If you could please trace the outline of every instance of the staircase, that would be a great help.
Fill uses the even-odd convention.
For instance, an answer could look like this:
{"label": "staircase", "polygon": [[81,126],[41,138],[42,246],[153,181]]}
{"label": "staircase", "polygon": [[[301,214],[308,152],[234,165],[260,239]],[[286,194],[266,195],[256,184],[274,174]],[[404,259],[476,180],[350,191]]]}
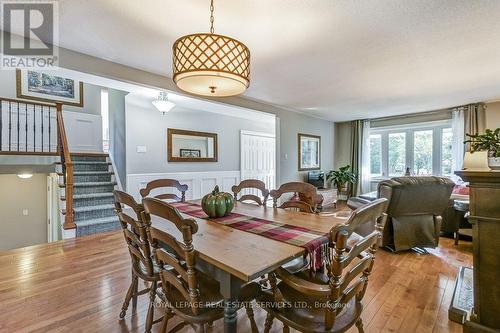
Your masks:
{"label": "staircase", "polygon": [[[114,211],[113,198],[113,191],[116,185],[111,163],[108,156],[104,154],[72,154],[71,158],[74,170],[73,177],[73,200],[74,222],[76,225],[76,237],[79,237],[104,232],[116,230],[120,229],[120,223]],[[61,191],[64,191],[65,185],[63,181],[62,173],[60,173],[60,185]],[[61,196],[62,207],[65,207],[65,196]],[[61,213],[66,214],[65,209]]]}

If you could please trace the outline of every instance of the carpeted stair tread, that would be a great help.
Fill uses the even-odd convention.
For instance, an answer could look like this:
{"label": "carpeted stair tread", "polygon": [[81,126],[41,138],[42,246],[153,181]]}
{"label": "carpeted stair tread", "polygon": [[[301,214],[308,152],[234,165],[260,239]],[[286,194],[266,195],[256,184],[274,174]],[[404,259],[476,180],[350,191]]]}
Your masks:
{"label": "carpeted stair tread", "polygon": [[94,219],[90,219],[82,221],[74,221],[77,226],[77,228],[80,227],[90,226],[94,225],[112,223],[114,222],[119,223],[119,220],[117,216],[112,216],[108,217]]}
{"label": "carpeted stair tread", "polygon": [[113,181],[109,182],[90,182],[74,183],[73,187],[88,187],[99,186],[116,185],[117,183]]}
{"label": "carpeted stair tread", "polygon": [[79,207],[74,207],[74,209],[75,213],[80,212],[96,211],[101,210],[106,210],[113,209],[115,208],[113,204],[106,204],[104,205],[87,206]]}
{"label": "carpeted stair tread", "polygon": [[73,161],[72,163],[73,165],[78,164],[84,165],[85,164],[94,164],[107,165],[111,165],[111,162],[97,161]]}
{"label": "carpeted stair tread", "polygon": [[113,174],[113,172],[111,171],[77,171],[73,173],[75,176],[78,175],[102,175]]}
{"label": "carpeted stair tread", "polygon": [[[107,193],[95,193],[81,194],[77,194],[73,195],[73,199],[75,200],[100,198],[104,198],[113,197],[113,193],[111,192]],[[61,200],[64,201],[67,199],[65,197],[61,197]]]}

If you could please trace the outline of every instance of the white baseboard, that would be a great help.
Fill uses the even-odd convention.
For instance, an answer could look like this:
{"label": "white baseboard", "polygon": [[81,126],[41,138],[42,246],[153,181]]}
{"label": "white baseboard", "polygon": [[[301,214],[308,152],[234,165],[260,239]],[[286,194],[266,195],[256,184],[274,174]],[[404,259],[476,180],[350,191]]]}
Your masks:
{"label": "white baseboard", "polygon": [[[157,173],[141,174],[131,174],[127,175],[127,192],[132,195],[133,195],[136,200],[140,200],[141,197],[139,193],[140,189],[144,188],[149,181],[166,178],[171,179],[176,179],[182,184],[187,184],[189,188],[185,195],[187,200],[199,199],[214,189],[215,185],[218,185],[221,191],[230,192],[232,186],[240,183],[240,170],[235,171],[222,171],[200,172]],[[156,192],[152,195],[156,195],[162,192]],[[165,191],[162,193],[169,193]]]}

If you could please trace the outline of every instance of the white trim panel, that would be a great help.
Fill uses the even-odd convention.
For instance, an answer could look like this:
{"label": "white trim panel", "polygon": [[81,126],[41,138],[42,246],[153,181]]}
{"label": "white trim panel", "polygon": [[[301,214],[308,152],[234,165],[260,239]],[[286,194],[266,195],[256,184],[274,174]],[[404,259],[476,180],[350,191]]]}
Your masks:
{"label": "white trim panel", "polygon": [[[186,193],[186,199],[189,200],[200,199],[206,194],[212,191],[216,184],[219,186],[220,190],[231,193],[231,187],[240,183],[240,170],[235,171],[221,171],[199,172],[187,172],[165,173],[133,174],[127,175],[127,192],[133,196],[137,201],[141,198],[139,193],[140,189],[144,188],[148,182],[158,179],[162,179],[166,178],[171,179],[176,179],[182,184],[188,185],[188,190]],[[174,190],[168,191],[151,193],[151,195],[157,195],[161,193],[172,193]]]}

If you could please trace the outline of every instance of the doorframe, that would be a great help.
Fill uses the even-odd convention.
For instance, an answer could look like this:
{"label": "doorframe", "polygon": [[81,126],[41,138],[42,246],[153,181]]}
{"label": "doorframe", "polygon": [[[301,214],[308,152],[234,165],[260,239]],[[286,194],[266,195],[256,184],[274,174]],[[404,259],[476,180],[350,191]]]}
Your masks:
{"label": "doorframe", "polygon": [[[275,175],[274,176],[275,182],[274,186],[277,187],[276,186],[278,182],[277,178],[278,172],[278,166],[275,162],[280,159],[276,157],[277,156],[279,156],[277,149],[278,147],[276,133],[274,134],[262,132],[246,130],[240,130],[240,181],[244,180],[243,179],[242,174],[243,176],[243,160],[244,156],[243,141],[242,139],[243,135],[260,136],[264,137],[273,138],[275,142],[275,161],[274,170]],[[277,117],[275,118],[276,120],[274,121],[277,121]]]}

